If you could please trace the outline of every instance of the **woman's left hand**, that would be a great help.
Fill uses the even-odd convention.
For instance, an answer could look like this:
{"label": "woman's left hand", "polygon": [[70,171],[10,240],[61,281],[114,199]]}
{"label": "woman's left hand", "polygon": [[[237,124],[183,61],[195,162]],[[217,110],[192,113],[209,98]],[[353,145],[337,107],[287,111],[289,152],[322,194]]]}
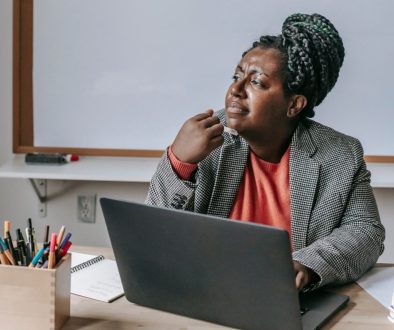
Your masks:
{"label": "woman's left hand", "polygon": [[293,265],[295,272],[295,277],[296,287],[299,291],[300,290],[312,282],[313,279],[317,277],[316,273],[314,272],[310,269],[296,261],[293,261]]}

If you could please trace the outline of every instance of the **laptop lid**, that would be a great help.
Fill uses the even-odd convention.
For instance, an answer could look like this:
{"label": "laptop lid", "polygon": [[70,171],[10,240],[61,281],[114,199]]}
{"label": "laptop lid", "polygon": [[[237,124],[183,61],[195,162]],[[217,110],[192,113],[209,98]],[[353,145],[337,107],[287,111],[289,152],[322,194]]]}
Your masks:
{"label": "laptop lid", "polygon": [[101,198],[101,204],[114,253],[127,299],[136,304],[242,329],[280,329],[297,330],[302,328],[298,295],[295,285],[294,274],[288,235],[286,231],[272,227],[219,218],[211,216],[135,203]]}

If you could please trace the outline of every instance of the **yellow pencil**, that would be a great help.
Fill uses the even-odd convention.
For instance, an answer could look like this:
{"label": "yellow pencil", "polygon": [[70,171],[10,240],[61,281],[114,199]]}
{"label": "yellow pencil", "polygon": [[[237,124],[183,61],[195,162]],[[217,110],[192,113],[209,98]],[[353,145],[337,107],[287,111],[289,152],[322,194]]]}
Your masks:
{"label": "yellow pencil", "polygon": [[65,232],[65,228],[64,224],[61,228],[57,237],[57,246],[60,246],[61,243]]}
{"label": "yellow pencil", "polygon": [[9,220],[5,220],[4,223],[4,237],[3,235],[4,239],[7,235],[5,234],[8,232],[12,232],[10,231],[11,227],[11,222]]}

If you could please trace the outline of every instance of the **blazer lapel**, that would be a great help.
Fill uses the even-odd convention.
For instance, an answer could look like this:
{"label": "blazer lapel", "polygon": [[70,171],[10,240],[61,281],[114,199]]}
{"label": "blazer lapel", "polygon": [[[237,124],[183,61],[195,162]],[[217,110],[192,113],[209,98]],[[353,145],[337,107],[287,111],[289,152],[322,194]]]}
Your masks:
{"label": "blazer lapel", "polygon": [[248,159],[249,149],[245,141],[239,137],[234,137],[226,134],[220,157],[218,169],[216,176],[217,179],[214,185],[207,213],[213,215],[227,218],[230,213],[240,184],[244,174],[244,170]]}
{"label": "blazer lapel", "polygon": [[316,148],[306,126],[301,121],[293,136],[291,145],[289,171],[290,169],[290,193],[291,215],[291,227],[293,247],[294,252],[306,246],[306,241],[311,211],[314,204],[315,193],[319,178],[320,164],[312,157],[316,151]]}

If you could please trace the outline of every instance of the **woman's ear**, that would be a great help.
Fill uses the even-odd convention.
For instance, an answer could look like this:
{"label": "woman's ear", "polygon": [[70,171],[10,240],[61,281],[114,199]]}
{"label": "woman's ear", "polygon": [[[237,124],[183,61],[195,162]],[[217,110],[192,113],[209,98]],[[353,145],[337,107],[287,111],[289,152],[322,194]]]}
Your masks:
{"label": "woman's ear", "polygon": [[305,107],[307,104],[307,98],[303,95],[293,95],[292,97],[291,95],[290,104],[287,113],[287,117],[289,118],[293,118],[297,116]]}

